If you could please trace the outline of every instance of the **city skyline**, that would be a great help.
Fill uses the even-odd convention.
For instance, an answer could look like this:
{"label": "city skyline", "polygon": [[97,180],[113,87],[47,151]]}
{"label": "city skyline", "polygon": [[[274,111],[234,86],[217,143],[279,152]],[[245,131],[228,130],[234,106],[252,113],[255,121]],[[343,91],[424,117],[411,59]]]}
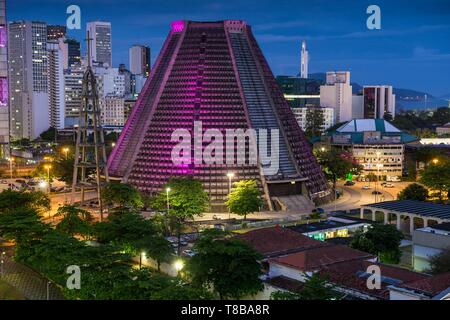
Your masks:
{"label": "city skyline", "polygon": [[[171,21],[182,19],[205,21],[229,19],[242,19],[252,25],[255,36],[260,43],[271,67],[276,75],[297,75],[300,71],[300,57],[301,41],[306,40],[310,55],[310,73],[323,72],[334,70],[348,70],[352,72],[352,79],[362,85],[389,84],[395,87],[412,89],[429,93],[437,97],[450,94],[447,72],[450,68],[450,44],[438,40],[450,37],[450,4],[440,0],[414,2],[398,1],[394,4],[380,0],[382,30],[368,30],[366,26],[368,2],[354,1],[342,1],[338,4],[327,3],[325,11],[322,0],[311,3],[280,1],[275,5],[265,1],[239,3],[235,1],[209,3],[201,0],[194,1],[190,6],[168,2],[132,0],[129,6],[124,7],[117,1],[104,1],[102,10],[98,10],[98,5],[83,0],[76,3],[81,9],[81,30],[68,30],[68,34],[83,41],[87,22],[98,20],[109,21],[112,25],[113,66],[128,62],[128,48],[135,44],[149,45],[154,53],[152,60],[158,55],[167,33],[167,28]],[[8,4],[8,20],[41,20],[51,24],[64,24],[67,17],[66,9],[70,1],[43,0],[39,4],[26,0],[19,0]]]}

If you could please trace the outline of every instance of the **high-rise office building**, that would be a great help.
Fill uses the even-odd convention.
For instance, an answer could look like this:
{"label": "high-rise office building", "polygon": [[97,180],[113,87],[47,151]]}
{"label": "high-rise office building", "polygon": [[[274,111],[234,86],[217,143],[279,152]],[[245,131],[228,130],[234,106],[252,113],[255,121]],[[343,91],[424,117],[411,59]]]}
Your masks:
{"label": "high-rise office building", "polygon": [[6,0],[0,0],[0,160],[9,156],[9,103],[8,80],[8,62],[7,58],[8,36],[6,16]]}
{"label": "high-rise office building", "polygon": [[335,124],[337,123],[351,120],[353,111],[352,108],[352,87],[350,83],[350,72],[327,72],[326,77],[326,84],[320,87],[320,106],[334,109]]}
{"label": "high-rise office building", "polygon": [[53,40],[57,40],[61,38],[65,38],[66,34],[66,26],[62,25],[48,25],[47,28],[47,40],[51,41]]}
{"label": "high-rise office building", "polygon": [[74,39],[69,38],[69,39],[64,40],[67,45],[68,65],[66,68],[74,67],[76,65],[81,63],[81,61],[80,42]]}
{"label": "high-rise office building", "polygon": [[87,23],[87,30],[89,33],[92,40],[91,53],[92,62],[93,61],[106,64],[112,68],[112,45],[111,26],[110,22],[95,21]]}
{"label": "high-rise office building", "polygon": [[48,77],[47,50],[47,24],[42,22],[19,21],[9,23],[9,43],[8,50],[10,78],[9,77],[10,99],[10,122],[11,136],[15,139],[26,138],[33,139],[49,128],[48,92],[47,75]]}
{"label": "high-rise office building", "polygon": [[[135,105],[108,162],[109,173],[126,181],[147,194],[154,194],[161,191],[170,177],[190,177],[200,180],[210,196],[210,205],[213,210],[224,208],[224,202],[229,192],[229,171],[233,172],[235,180],[256,180],[264,194],[267,206],[271,206],[272,197],[308,198],[319,202],[330,196],[329,188],[325,177],[313,154],[307,141],[280,89],[250,29],[244,21],[199,22],[177,21],[172,24],[171,30],[154,67],[153,76],[148,80]],[[208,144],[190,145],[187,153],[188,163],[174,163],[171,154],[177,144],[171,137],[176,129],[194,133],[200,121],[202,126],[226,137],[228,131],[253,129],[260,134],[278,132],[280,136],[273,136],[272,147],[278,146],[279,154],[277,166],[271,170],[269,161],[248,161],[248,152],[253,153],[255,149],[233,145],[224,148],[222,155],[227,161],[212,164],[201,161],[199,152],[207,152]],[[247,158],[244,164],[235,160]],[[263,144],[258,150],[267,146]]]}
{"label": "high-rise office building", "polygon": [[135,45],[129,49],[129,60],[130,70],[133,75],[140,74],[145,76],[143,77],[148,77],[150,73],[151,63],[150,48],[145,46]]}
{"label": "high-rise office building", "polygon": [[301,78],[307,79],[308,77],[309,56],[308,50],[307,50],[305,41],[302,42],[301,57],[301,70],[300,74]]}
{"label": "high-rise office building", "polygon": [[99,100],[100,107],[101,111],[101,121],[103,126],[123,126],[125,122],[125,98],[112,95],[109,95],[104,98]]}
{"label": "high-rise office building", "polygon": [[63,48],[64,43],[62,37],[57,40],[51,40],[47,42],[48,58],[48,86],[49,108],[49,118],[50,126],[57,129],[64,129],[64,116],[65,112],[64,97],[65,93],[64,78],[64,60],[65,60]]}
{"label": "high-rise office building", "polygon": [[72,127],[78,124],[79,113],[81,104],[82,90],[82,84],[84,71],[80,64],[79,66],[64,70],[64,76],[65,98],[64,96],[65,104],[65,127]]}
{"label": "high-rise office building", "polygon": [[383,119],[387,113],[393,117],[391,118],[395,117],[395,107],[396,101],[392,86],[364,86],[363,91],[363,110],[364,118],[375,118]]}

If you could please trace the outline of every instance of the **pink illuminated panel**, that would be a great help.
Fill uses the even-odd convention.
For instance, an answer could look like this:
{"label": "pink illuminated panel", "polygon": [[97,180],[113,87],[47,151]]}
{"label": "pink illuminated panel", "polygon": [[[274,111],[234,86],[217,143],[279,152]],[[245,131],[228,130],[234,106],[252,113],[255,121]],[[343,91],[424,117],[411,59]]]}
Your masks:
{"label": "pink illuminated panel", "polygon": [[182,20],[178,20],[180,21],[175,21],[171,23],[171,30],[174,32],[182,32],[184,30],[184,26],[185,22]]}
{"label": "pink illuminated panel", "polygon": [[7,78],[3,77],[1,78],[0,79],[0,106],[6,106],[8,102],[8,83]]}
{"label": "pink illuminated panel", "polygon": [[6,27],[4,26],[0,26],[0,47],[5,47],[7,42],[7,36]]}

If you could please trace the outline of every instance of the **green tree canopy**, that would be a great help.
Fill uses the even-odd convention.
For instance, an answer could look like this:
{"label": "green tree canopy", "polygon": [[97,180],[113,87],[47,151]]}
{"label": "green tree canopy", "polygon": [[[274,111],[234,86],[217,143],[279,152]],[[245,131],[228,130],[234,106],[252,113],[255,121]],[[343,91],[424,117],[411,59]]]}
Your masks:
{"label": "green tree canopy", "polygon": [[254,212],[258,212],[264,204],[262,200],[260,195],[260,191],[255,180],[241,180],[241,181],[235,182],[232,189],[227,201],[226,200],[226,204],[230,211],[233,213],[244,216],[244,219],[246,219],[247,214]]}
{"label": "green tree canopy", "polygon": [[398,200],[409,200],[426,201],[428,197],[428,189],[419,184],[415,183],[413,183],[408,186],[401,191],[397,196]]}
{"label": "green tree canopy", "polygon": [[115,205],[121,208],[131,208],[135,209],[143,207],[143,202],[139,191],[132,186],[128,184],[114,182],[110,182],[103,188],[102,193],[102,198],[107,205]]}
{"label": "green tree canopy", "polygon": [[429,166],[423,171],[421,175],[420,182],[429,188],[433,190],[437,191],[437,195],[439,200],[443,200],[445,192],[446,194],[450,187],[450,162],[446,161],[442,161],[435,164]]}
{"label": "green tree canopy", "polygon": [[264,288],[259,276],[262,274],[261,267],[258,262],[262,257],[259,253],[240,240],[225,237],[225,234],[218,234],[214,231],[217,234],[210,234],[209,231],[204,231],[204,235],[200,238],[194,246],[196,253],[189,261],[186,268],[189,276],[195,286],[202,287],[211,288],[218,294],[221,299],[225,299],[229,298],[236,299],[255,294]]}
{"label": "green tree canopy", "polygon": [[394,263],[398,263],[401,256],[401,252],[399,248],[401,241],[404,237],[402,233],[396,229],[394,225],[375,224],[369,227],[368,232],[357,231],[354,235],[350,245],[352,248],[367,252],[376,255],[378,255],[383,262]]}
{"label": "green tree canopy", "polygon": [[4,212],[0,213],[0,236],[10,240],[14,240],[21,244],[26,242],[27,243],[33,240],[38,239],[49,229],[49,226],[43,223],[40,219],[40,216],[35,208],[19,207],[10,209]]}
{"label": "green tree canopy", "polygon": [[351,153],[346,151],[337,150],[333,148],[328,148],[325,150],[316,150],[315,153],[319,163],[323,168],[325,173],[329,180],[334,180],[334,174],[339,179],[344,179],[349,172],[357,174],[363,169],[356,161],[353,157]]}
{"label": "green tree canopy", "polygon": [[9,189],[0,192],[0,213],[12,209],[16,209],[21,207],[32,208],[38,210],[39,212],[46,211],[50,210],[50,199],[45,193],[41,192],[31,192],[13,191]]}
{"label": "green tree canopy", "polygon": [[161,263],[165,262],[169,262],[173,254],[173,249],[171,243],[162,236],[158,235],[153,235],[155,236],[146,237],[136,242],[135,245],[137,248],[145,252],[147,256],[151,257],[153,259],[157,262],[157,268],[160,273],[160,267]]}
{"label": "green tree canopy", "polygon": [[78,234],[86,236],[91,233],[91,228],[92,216],[89,211],[84,210],[72,205],[68,205],[58,208],[55,217],[62,217],[61,221],[57,224],[56,229],[66,233],[73,236],[73,235]]}
{"label": "green tree canopy", "polygon": [[324,113],[323,109],[319,108],[308,108],[306,114],[306,120],[305,135],[309,138],[320,136],[322,134],[323,128],[325,121]]}
{"label": "green tree canopy", "polygon": [[448,247],[438,254],[431,257],[429,261],[430,265],[430,269],[428,271],[433,274],[439,274],[443,273],[450,272],[450,247]]}

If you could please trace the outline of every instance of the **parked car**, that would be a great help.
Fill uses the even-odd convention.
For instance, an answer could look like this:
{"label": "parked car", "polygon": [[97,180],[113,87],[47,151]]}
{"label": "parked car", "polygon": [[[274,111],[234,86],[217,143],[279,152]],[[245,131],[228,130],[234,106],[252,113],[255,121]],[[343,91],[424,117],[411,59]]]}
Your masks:
{"label": "parked car", "polygon": [[372,194],[375,195],[380,195],[383,193],[379,191],[372,191]]}
{"label": "parked car", "polygon": [[367,190],[371,189],[371,187],[367,185],[366,185],[362,187],[362,189]]}
{"label": "parked car", "polygon": [[183,251],[183,255],[184,254],[187,256],[191,257],[195,256],[196,253],[192,250],[188,249],[187,249]]}
{"label": "parked car", "polygon": [[345,182],[344,185],[345,186],[351,186],[355,185],[355,182],[349,180]]}
{"label": "parked car", "polygon": [[394,185],[391,183],[387,183],[383,186],[386,188],[394,188]]}
{"label": "parked car", "polygon": [[316,208],[312,210],[312,213],[318,213],[322,214],[326,211],[324,209],[319,207],[320,208]]}

